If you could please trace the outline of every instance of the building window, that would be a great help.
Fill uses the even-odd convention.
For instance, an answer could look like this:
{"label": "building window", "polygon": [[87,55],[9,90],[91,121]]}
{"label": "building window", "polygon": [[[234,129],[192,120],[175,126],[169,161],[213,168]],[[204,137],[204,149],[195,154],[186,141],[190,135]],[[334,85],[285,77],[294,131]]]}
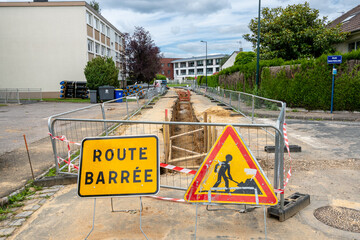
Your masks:
{"label": "building window", "polygon": [[93,52],[93,41],[92,41],[88,39],[88,50],[89,52]]}
{"label": "building window", "polygon": [[212,74],[213,72],[213,68],[207,68],[207,74]]}
{"label": "building window", "polygon": [[180,74],[181,72],[181,75],[186,75],[186,70],[181,70]]}
{"label": "building window", "polygon": [[110,48],[107,48],[107,57],[110,57],[110,52],[111,54],[110,49]]}
{"label": "building window", "polygon": [[164,74],[164,71],[162,69],[162,74]]}
{"label": "building window", "polygon": [[168,76],[171,72],[169,69],[167,72]]}
{"label": "building window", "polygon": [[167,66],[170,67],[170,63],[168,63]]}
{"label": "building window", "polygon": [[100,24],[99,19],[95,18],[95,27],[98,31],[100,27]]}
{"label": "building window", "polygon": [[181,62],[180,65],[181,68],[186,67],[186,62]]}
{"label": "building window", "polygon": [[354,50],[360,49],[360,41],[356,42],[349,43],[348,48],[348,52],[350,52]]}
{"label": "building window", "polygon": [[105,33],[105,24],[101,22],[101,31],[104,35]]}
{"label": "building window", "polygon": [[190,61],[188,64],[189,67],[194,67],[194,61]]}
{"label": "building window", "polygon": [[88,23],[91,27],[92,25],[92,14],[91,14],[88,12],[86,12],[87,16],[87,25]]}
{"label": "building window", "polygon": [[115,42],[118,42],[118,36],[115,32]]}
{"label": "building window", "polygon": [[96,43],[95,46],[95,52],[96,54],[100,54],[100,44]]}
{"label": "building window", "polygon": [[203,66],[203,60],[199,60],[198,62],[197,60],[197,66]]}
{"label": "building window", "polygon": [[216,67],[216,72],[219,72],[219,67]]}
{"label": "building window", "polygon": [[180,75],[179,74],[178,70],[174,71],[176,72],[176,75]]}
{"label": "building window", "polygon": [[203,69],[201,68],[202,69],[197,69],[197,74],[203,74]]}
{"label": "building window", "polygon": [[110,37],[110,28],[108,27],[106,27],[107,36]]}
{"label": "building window", "polygon": [[101,46],[101,55],[104,56],[105,56],[106,50],[105,46]]}
{"label": "building window", "polygon": [[208,59],[207,61],[207,65],[213,65],[213,59]]}
{"label": "building window", "polygon": [[161,63],[161,67],[164,67],[164,63]]}
{"label": "building window", "polygon": [[175,68],[178,68],[178,63],[175,63]]}
{"label": "building window", "polygon": [[194,75],[195,72],[194,69],[189,69],[188,72],[189,70],[189,75]]}
{"label": "building window", "polygon": [[222,59],[216,59],[215,61],[217,66],[218,65],[219,65],[221,60]]}

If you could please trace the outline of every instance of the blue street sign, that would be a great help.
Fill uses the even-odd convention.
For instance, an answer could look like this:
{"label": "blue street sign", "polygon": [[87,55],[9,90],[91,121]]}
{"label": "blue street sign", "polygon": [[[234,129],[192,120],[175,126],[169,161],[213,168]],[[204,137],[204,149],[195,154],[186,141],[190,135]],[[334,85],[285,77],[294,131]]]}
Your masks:
{"label": "blue street sign", "polygon": [[334,55],[332,56],[328,56],[327,59],[327,63],[330,64],[341,64],[342,62],[342,56],[340,55]]}

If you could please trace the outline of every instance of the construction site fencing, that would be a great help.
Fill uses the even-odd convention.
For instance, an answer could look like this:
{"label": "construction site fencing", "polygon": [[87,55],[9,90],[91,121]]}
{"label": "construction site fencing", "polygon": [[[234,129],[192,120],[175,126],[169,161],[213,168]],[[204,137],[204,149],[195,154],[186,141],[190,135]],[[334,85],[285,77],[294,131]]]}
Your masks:
{"label": "construction site fencing", "polygon": [[[160,144],[160,162],[186,169],[197,170],[203,160],[220,134],[227,125],[232,125],[241,135],[248,148],[256,158],[267,176],[273,180],[272,184],[274,188],[282,190],[284,186],[284,143],[283,126],[285,118],[285,103],[248,94],[220,89],[208,88],[207,90],[195,87],[195,91],[221,102],[245,116],[252,121],[247,124],[225,123],[175,122],[170,121],[158,122],[129,120],[161,94],[165,92],[166,88],[148,90],[145,99],[139,99],[136,95],[128,97],[121,98],[122,102],[117,99],[56,115],[49,118],[48,124],[52,142],[57,172],[65,174],[77,174],[80,154],[80,143],[86,137],[113,136],[126,136],[150,134],[158,136]],[[161,186],[179,190],[186,190],[191,182],[193,175],[167,169],[163,169],[161,177]],[[264,109],[265,102],[275,103],[279,108],[276,123],[266,124],[255,123],[256,109]],[[271,153],[264,150],[266,146],[275,146],[275,152]],[[280,206],[284,208],[284,195],[280,193]],[[263,108],[255,108],[259,105]]]}
{"label": "construction site fencing", "polygon": [[40,88],[1,88],[0,91],[0,103],[6,103],[4,104],[11,103],[17,103],[17,104],[30,102],[35,101],[42,101],[42,89]]}
{"label": "construction site fencing", "polygon": [[[284,166],[284,130],[286,107],[286,103],[276,100],[266,98],[243,92],[229,90],[218,87],[214,88],[212,87],[200,86],[195,82],[191,86],[192,90],[200,94],[202,94],[213,100],[223,104],[233,111],[242,115],[253,124],[256,123],[258,118],[267,118],[276,119],[273,125],[279,131],[276,131],[274,136],[272,132],[266,132],[275,138],[275,150],[274,167],[276,174],[273,185],[275,189],[284,189],[284,175],[281,171],[285,171]],[[284,207],[284,195],[281,193],[281,207]],[[261,130],[267,131],[267,129],[263,129]]]}
{"label": "construction site fencing", "polygon": [[[228,123],[171,122],[167,121],[160,122],[119,120],[85,119],[57,118],[52,120],[49,126],[50,133],[56,138],[52,138],[56,165],[59,172],[66,174],[78,174],[81,141],[86,137],[111,136],[125,136],[144,135],[149,134],[157,136],[159,140],[160,162],[188,170],[197,170],[213,145]],[[283,153],[277,148],[278,153],[269,153],[264,150],[265,146],[272,145],[277,146],[281,145],[280,139],[281,133],[279,129],[272,125],[260,124],[238,124],[230,123],[241,135],[248,148],[256,158],[267,176],[274,179],[273,184],[274,188],[282,187],[283,175],[281,160]],[[161,176],[161,187],[174,189],[184,191],[188,188],[194,175],[163,168]],[[103,129],[104,126],[111,126],[112,129],[106,133]],[[277,167],[275,163],[280,163]]]}

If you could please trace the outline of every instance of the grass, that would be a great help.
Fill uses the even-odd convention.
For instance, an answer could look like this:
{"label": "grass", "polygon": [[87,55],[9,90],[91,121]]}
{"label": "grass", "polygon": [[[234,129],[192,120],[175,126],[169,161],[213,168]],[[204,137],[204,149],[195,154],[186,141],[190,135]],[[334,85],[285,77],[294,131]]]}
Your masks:
{"label": "grass", "polygon": [[49,177],[56,176],[56,168],[54,167],[55,168],[51,168],[45,176],[45,177]]}
{"label": "grass", "polygon": [[45,102],[66,102],[83,103],[90,103],[90,99],[71,98],[43,98],[42,100]]}
{"label": "grass", "polygon": [[2,106],[8,106],[5,104],[0,104],[0,108]]}
{"label": "grass", "polygon": [[[43,188],[33,184],[33,181],[29,181],[24,190],[17,194],[8,198],[8,204],[5,205],[0,207],[0,221],[7,219],[7,214],[13,212],[12,209],[15,208],[24,206],[23,202],[22,204],[21,202],[27,199],[27,197],[32,195],[37,191],[41,190]],[[32,188],[36,189],[34,190],[36,191],[29,190]]]}

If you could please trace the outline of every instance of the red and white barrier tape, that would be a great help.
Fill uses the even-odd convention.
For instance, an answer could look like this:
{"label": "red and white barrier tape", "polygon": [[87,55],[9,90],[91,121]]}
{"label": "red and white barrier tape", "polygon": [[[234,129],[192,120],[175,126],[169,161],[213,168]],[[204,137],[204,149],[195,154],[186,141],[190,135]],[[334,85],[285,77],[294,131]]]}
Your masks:
{"label": "red and white barrier tape", "polygon": [[58,136],[54,136],[50,133],[47,133],[54,139],[55,139],[65,142],[72,144],[74,144],[80,146],[82,145],[79,143],[74,142],[67,140],[66,136],[60,136],[62,137]]}
{"label": "red and white barrier tape", "polygon": [[69,165],[69,161],[66,160],[60,157],[56,157],[58,158],[58,163],[60,166],[61,162],[64,162],[70,166],[68,167],[71,167],[77,170],[79,170],[79,167],[78,166],[73,164],[72,165],[71,161]]}
{"label": "red and white barrier tape", "polygon": [[155,196],[147,196],[153,198],[154,198],[158,200],[169,201],[183,203],[187,203],[184,199],[170,198]]}
{"label": "red and white barrier tape", "polygon": [[196,171],[194,170],[187,169],[171,165],[163,163],[160,163],[160,167],[177,171],[184,173],[195,175],[196,173]]}
{"label": "red and white barrier tape", "polygon": [[[283,128],[284,140],[286,148],[288,152],[290,161],[290,165],[287,175],[286,180],[284,180],[284,189],[285,189],[288,183],[291,176],[292,170],[291,166],[292,160],[290,152],[288,136],[287,135],[286,123],[284,123]],[[284,169],[284,176],[285,174],[285,167]]]}

